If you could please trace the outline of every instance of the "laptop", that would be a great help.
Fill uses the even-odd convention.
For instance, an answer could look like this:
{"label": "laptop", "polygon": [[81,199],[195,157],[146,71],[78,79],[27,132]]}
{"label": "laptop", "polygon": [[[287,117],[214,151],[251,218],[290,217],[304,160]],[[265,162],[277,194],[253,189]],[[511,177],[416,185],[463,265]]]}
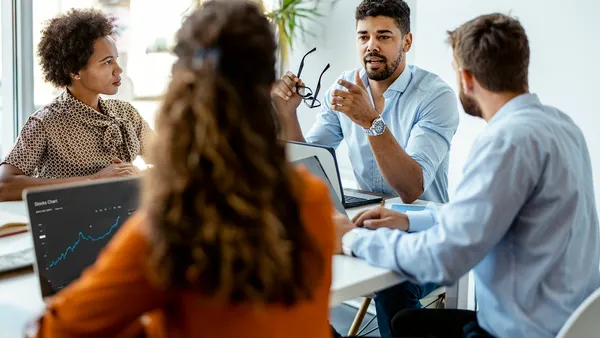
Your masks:
{"label": "laptop", "polygon": [[290,162],[295,166],[304,166],[308,170],[314,175],[322,179],[322,181],[326,183],[329,189],[330,198],[333,203],[336,210],[345,215],[346,215],[345,209],[337,195],[335,190],[329,179],[326,174],[319,160],[316,156],[309,157],[297,160]]}
{"label": "laptop", "polygon": [[290,141],[285,141],[289,160],[293,161],[304,158],[314,156],[318,158],[338,197],[345,208],[351,208],[365,205],[374,204],[381,202],[383,198],[379,196],[371,195],[343,189],[335,152],[333,148],[325,146],[314,144]]}
{"label": "laptop", "polygon": [[139,178],[123,178],[125,179],[105,180],[82,184],[72,184],[25,191],[23,195],[28,211],[35,255],[34,270],[39,280],[42,297],[47,297],[53,295],[79,277],[84,270],[94,262],[100,252],[118,230],[136,210],[139,204]]}

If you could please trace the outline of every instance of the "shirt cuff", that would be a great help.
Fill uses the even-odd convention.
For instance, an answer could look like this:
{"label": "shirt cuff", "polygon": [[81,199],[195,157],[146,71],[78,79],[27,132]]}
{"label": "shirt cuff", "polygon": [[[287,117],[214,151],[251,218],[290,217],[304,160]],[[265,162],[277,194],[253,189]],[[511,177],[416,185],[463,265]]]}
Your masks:
{"label": "shirt cuff", "polygon": [[409,224],[408,232],[417,232],[429,229],[435,224],[434,210],[426,210],[420,211],[407,211],[406,214],[408,218]]}
{"label": "shirt cuff", "polygon": [[353,245],[356,239],[356,237],[365,232],[369,232],[370,230],[362,228],[356,228],[346,233],[342,238],[342,250],[344,254],[344,255],[351,256],[355,256],[352,251]]}

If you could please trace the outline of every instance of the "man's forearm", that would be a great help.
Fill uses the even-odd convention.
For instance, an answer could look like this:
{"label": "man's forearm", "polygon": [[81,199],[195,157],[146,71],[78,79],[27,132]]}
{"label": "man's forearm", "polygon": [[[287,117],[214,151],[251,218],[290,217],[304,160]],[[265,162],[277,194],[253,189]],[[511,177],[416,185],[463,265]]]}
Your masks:
{"label": "man's forearm", "polygon": [[76,182],[90,180],[90,177],[79,177],[60,179],[53,179],[35,178],[24,175],[15,175],[7,177],[0,178],[0,202],[21,200],[23,191],[28,188],[51,185]]}
{"label": "man's forearm", "polygon": [[296,112],[287,114],[283,114],[279,117],[283,134],[283,139],[292,141],[301,142],[306,142],[301,129],[297,116]]}
{"label": "man's forearm", "polygon": [[389,130],[386,130],[382,135],[369,137],[370,144],[374,154],[378,167],[387,183],[389,184],[405,203],[412,203],[422,195],[423,191],[423,172],[421,166],[403,150]]}

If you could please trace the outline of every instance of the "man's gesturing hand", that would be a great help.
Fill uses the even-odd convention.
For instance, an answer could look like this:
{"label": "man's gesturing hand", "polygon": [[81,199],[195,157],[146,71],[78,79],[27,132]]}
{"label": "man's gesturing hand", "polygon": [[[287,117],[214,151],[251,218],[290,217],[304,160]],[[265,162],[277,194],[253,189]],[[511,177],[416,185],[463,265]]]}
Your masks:
{"label": "man's gesturing hand", "polygon": [[360,78],[359,71],[355,71],[355,83],[350,82],[342,79],[338,80],[339,84],[348,90],[341,90],[337,89],[333,91],[331,103],[330,109],[338,111],[346,115],[355,123],[365,128],[370,128],[373,121],[379,117],[379,115],[372,104],[367,90],[364,84]]}

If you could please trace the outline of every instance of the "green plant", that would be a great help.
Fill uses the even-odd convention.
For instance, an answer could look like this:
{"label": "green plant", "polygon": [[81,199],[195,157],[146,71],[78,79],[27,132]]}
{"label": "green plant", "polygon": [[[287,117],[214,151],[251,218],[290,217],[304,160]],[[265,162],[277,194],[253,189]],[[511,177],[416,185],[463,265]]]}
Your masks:
{"label": "green plant", "polygon": [[[297,37],[304,39],[308,36],[315,37],[315,34],[307,29],[305,25],[307,22],[318,23],[318,19],[324,17],[320,10],[320,4],[326,0],[277,0],[278,4],[277,8],[266,14],[273,23],[276,29],[279,48],[279,55],[280,73],[283,73],[283,68],[289,59],[289,52],[293,47]],[[328,0],[332,8],[338,0]]]}

